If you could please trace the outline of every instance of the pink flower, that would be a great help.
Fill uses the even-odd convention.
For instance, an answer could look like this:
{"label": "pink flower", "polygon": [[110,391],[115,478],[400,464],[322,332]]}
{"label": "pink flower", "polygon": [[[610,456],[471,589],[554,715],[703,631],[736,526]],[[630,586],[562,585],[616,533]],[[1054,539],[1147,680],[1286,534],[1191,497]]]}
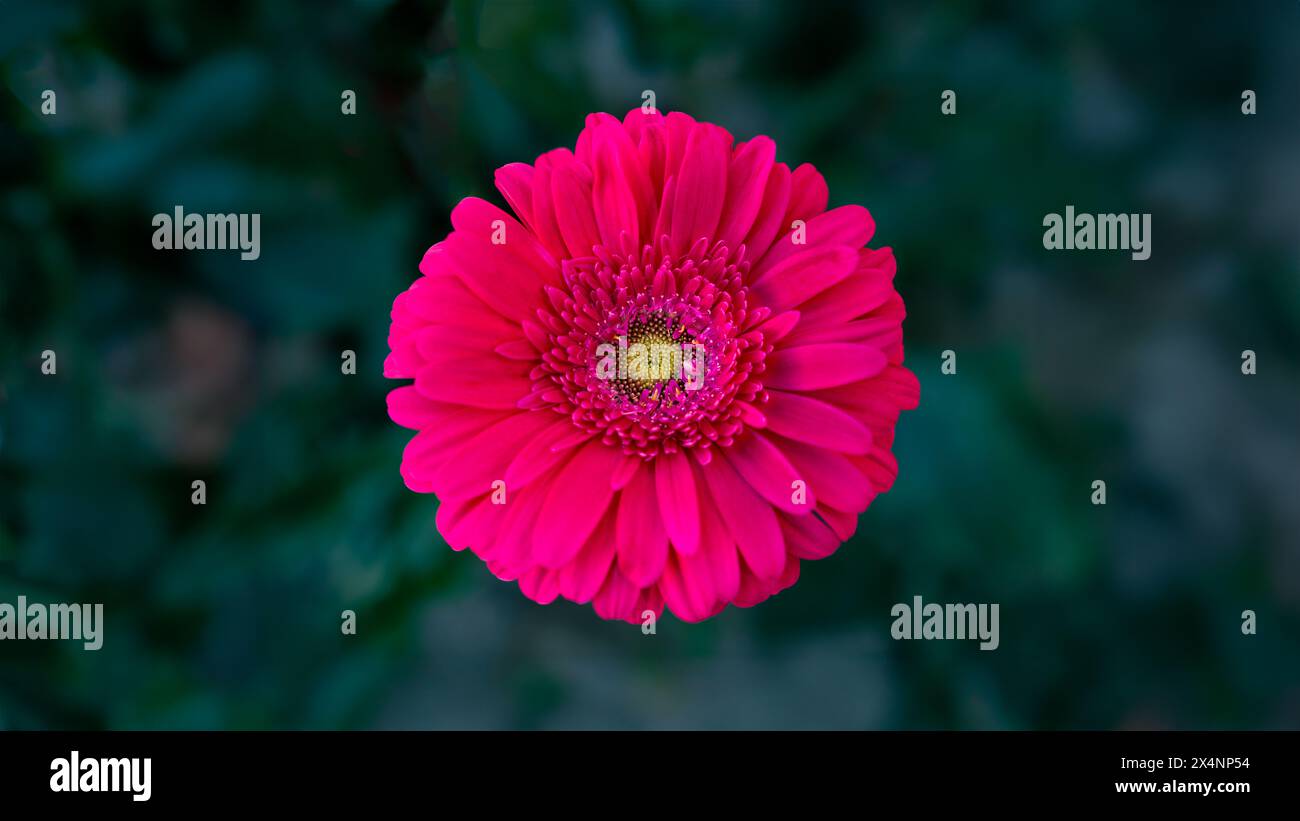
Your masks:
{"label": "pink flower", "polygon": [[854,533],[860,513],[893,483],[898,468],[891,451],[899,411],[917,406],[920,385],[903,364],[903,301],[892,285],[896,265],[890,248],[865,249],[875,227],[868,210],[852,204],[828,210],[827,182],[810,164],[792,170],[775,160],[774,141],[761,136],[740,144],[717,125],[637,109],[620,122],[609,114],[590,114],[574,151],[560,149],[498,169],[495,182],[516,216],[478,198],[463,199],[452,212],[453,233],[425,253],[419,278],[394,303],[385,376],[415,381],[389,393],[388,408],[394,422],[418,432],[405,449],[400,471],[410,489],[439,497],[438,529],[455,550],[471,549],[493,573],[543,605],[559,597],[592,605],[601,618],[633,621],[666,606],[687,622],[710,618],[729,604],[749,607],[795,583],[801,560],[826,557]]}

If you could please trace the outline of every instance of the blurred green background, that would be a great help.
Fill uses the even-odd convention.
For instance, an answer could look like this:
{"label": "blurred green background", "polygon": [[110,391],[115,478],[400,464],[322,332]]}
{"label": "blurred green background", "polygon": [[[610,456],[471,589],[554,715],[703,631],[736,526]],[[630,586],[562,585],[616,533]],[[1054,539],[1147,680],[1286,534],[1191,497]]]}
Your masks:
{"label": "blurred green background", "polygon": [[[0,599],[105,603],[105,648],[90,654],[71,642],[0,642],[0,728],[842,727],[847,728],[1294,728],[1300,725],[1300,98],[1300,3],[1106,4],[1069,0],[1033,3],[583,2],[74,3],[0,2]],[[896,446],[901,478],[863,517],[857,537],[767,604],[690,627],[665,616],[654,637],[566,602],[540,608],[439,539],[433,499],[406,491],[397,472],[406,433],[387,420],[381,371],[392,300],[413,278],[423,250],[447,234],[449,209],[467,194],[493,199],[492,170],[574,141],[588,111],[627,112],[652,88],[661,107],[776,140],[781,161],[814,163],[828,178],[832,204],[865,203],[879,224],[874,244],[896,248],[909,363],[922,380],[921,408],[902,417]],[[1081,211],[1153,213],[1152,257],[1042,250],[1042,217],[1072,204]],[[153,251],[151,217],[180,203],[189,212],[260,212],[262,259],[241,263],[237,253]],[[890,640],[890,607],[917,594],[932,602],[999,602],[1002,646]],[[208,505],[190,505],[191,480],[208,481]],[[358,352],[358,375],[340,375],[341,350]],[[341,610],[357,611],[358,635],[340,635]],[[58,375],[40,375],[40,352],[57,351]],[[1108,505],[1090,504],[1092,480],[1108,481]],[[957,91],[958,115],[940,115],[940,93]],[[340,114],[342,89],[357,91],[357,116]],[[1255,349],[1260,373],[1243,377],[1239,356]],[[942,350],[957,351],[958,374],[940,375]],[[1240,93],[1256,90],[1259,114],[1242,116]],[[1258,635],[1241,635],[1242,610],[1258,613]],[[57,91],[57,115],[39,112],[45,88]]]}

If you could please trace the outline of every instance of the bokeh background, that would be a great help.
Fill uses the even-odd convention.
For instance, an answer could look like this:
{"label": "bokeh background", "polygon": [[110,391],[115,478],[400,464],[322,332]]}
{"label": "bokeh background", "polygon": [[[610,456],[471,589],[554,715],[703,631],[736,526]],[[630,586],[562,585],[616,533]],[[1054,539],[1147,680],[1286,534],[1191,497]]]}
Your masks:
{"label": "bokeh background", "polygon": [[[1068,0],[1022,3],[510,2],[6,2],[0,17],[0,599],[105,603],[106,645],[94,654],[71,642],[0,643],[0,728],[1294,728],[1300,725],[1300,97],[1300,3],[1107,4]],[[900,261],[897,285],[908,303],[907,360],[922,380],[922,405],[898,425],[899,482],[865,513],[856,538],[770,602],[690,626],[665,616],[653,637],[563,602],[542,609],[442,542],[434,526],[436,500],[406,491],[397,470],[407,433],[387,420],[381,371],[392,299],[414,278],[423,251],[447,233],[449,208],[467,194],[502,202],[491,183],[494,168],[573,141],[588,111],[627,112],[652,88],[661,107],[775,139],[783,162],[813,162],[829,180],[832,204],[865,203]],[[1153,213],[1152,257],[1043,250],[1042,217],[1070,204],[1082,211]],[[1002,646],[890,640],[890,607],[916,594],[934,602],[999,602]],[[151,216],[180,204],[189,212],[261,212],[261,254],[153,251]],[[340,375],[341,350],[358,352],[358,375]],[[40,375],[40,351],[57,351],[58,375]],[[193,479],[208,482],[207,506],[189,504]],[[357,91],[358,115],[340,114],[341,90]],[[358,635],[340,635],[342,610],[357,611]],[[957,91],[958,115],[940,115],[940,93]],[[1090,504],[1092,480],[1108,482],[1108,505]],[[1258,375],[1241,375],[1242,350],[1258,352]],[[958,374],[940,375],[942,350],[957,351]],[[1241,91],[1258,92],[1258,115],[1241,114]],[[39,113],[45,88],[57,90],[57,115]],[[1258,635],[1241,634],[1242,610],[1258,613]]]}

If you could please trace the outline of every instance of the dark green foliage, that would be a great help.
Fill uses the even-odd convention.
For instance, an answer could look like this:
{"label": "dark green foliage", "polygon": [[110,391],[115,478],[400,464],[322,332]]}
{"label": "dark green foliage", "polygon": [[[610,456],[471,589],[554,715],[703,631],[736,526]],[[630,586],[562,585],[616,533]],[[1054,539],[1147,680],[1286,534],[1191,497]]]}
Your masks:
{"label": "dark green foliage", "polygon": [[[59,642],[0,642],[0,728],[675,727],[1100,728],[1296,727],[1300,720],[1300,438],[1300,246],[1297,242],[1300,6],[1278,2],[1146,7],[1078,2],[901,4],[618,2],[49,3],[0,3],[0,601],[103,601],[108,622],[102,651]],[[565,602],[541,609],[440,540],[434,499],[406,491],[397,472],[407,434],[387,420],[383,377],[389,308],[463,195],[494,199],[493,169],[573,142],[588,111],[633,109],[650,88],[661,107],[776,140],[781,161],[814,163],[828,178],[833,204],[864,203],[898,257],[909,363],[922,379],[922,403],[898,427],[899,482],[864,515],[855,539],[771,602],[688,627],[666,616],[653,638]],[[1089,212],[1152,212],[1153,257],[1043,251],[1041,218],[1069,204]],[[1001,649],[981,653],[973,642],[891,642],[889,608],[910,599],[1001,604]],[[234,252],[155,252],[150,218],[180,203],[190,212],[261,212],[262,259],[243,263]],[[1241,376],[1240,352],[1258,352],[1259,375]],[[958,91],[958,115],[940,116],[940,93]],[[357,351],[358,375],[339,374],[341,350]],[[43,89],[58,90],[57,116],[39,113]],[[358,115],[340,115],[341,90],[357,91]],[[1090,505],[1091,481],[1107,480],[1108,505]],[[958,352],[958,375],[939,374],[942,350]],[[1241,635],[1240,613],[1258,612],[1259,635]],[[1244,88],[1259,93],[1259,114],[1240,114]],[[57,351],[58,375],[41,376],[40,353]],[[207,506],[190,505],[192,480],[207,481]],[[358,635],[340,635],[344,609],[357,611]]]}

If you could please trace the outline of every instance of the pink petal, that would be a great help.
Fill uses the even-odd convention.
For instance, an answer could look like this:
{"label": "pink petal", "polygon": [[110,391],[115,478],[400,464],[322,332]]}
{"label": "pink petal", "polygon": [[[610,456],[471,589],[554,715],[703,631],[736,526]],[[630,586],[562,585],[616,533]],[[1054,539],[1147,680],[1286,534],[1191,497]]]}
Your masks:
{"label": "pink petal", "polygon": [[493,553],[493,559],[497,567],[493,572],[506,581],[516,579],[536,565],[532,553],[532,534],[540,516],[545,499],[550,490],[550,483],[542,481],[510,492],[508,496],[507,512],[501,523]]}
{"label": "pink petal", "polygon": [[498,414],[431,401],[419,394],[414,387],[409,385],[397,388],[389,393],[387,399],[390,418],[397,424],[407,428],[418,430],[437,427],[442,432],[451,427],[451,432],[446,433],[444,442],[471,430],[482,430],[502,416]]}
{"label": "pink petal", "polygon": [[504,476],[508,487],[524,487],[543,474],[553,471],[563,462],[572,457],[575,451],[571,448],[559,450],[554,448],[577,430],[569,417],[557,417],[547,414],[550,422],[529,441],[521,447],[511,460]]}
{"label": "pink petal", "polygon": [[493,349],[495,353],[508,359],[531,362],[535,362],[539,359],[540,351],[527,339],[522,337],[497,344]]}
{"label": "pink petal", "polygon": [[896,423],[900,410],[915,408],[919,400],[919,383],[914,374],[902,366],[890,364],[881,374],[869,379],[815,392],[811,397],[845,409],[874,431],[882,427],[891,428]]}
{"label": "pink petal", "polygon": [[422,360],[415,351],[413,342],[408,341],[404,344],[395,340],[390,336],[389,343],[392,350],[385,359],[383,367],[383,377],[401,379],[412,378],[416,370],[422,365]]}
{"label": "pink petal", "polygon": [[788,257],[770,268],[753,283],[752,287],[760,302],[774,312],[780,312],[796,307],[844,279],[854,271],[858,261],[858,250],[842,245],[822,245]]}
{"label": "pink petal", "polygon": [[608,508],[613,492],[609,485],[608,476],[622,452],[599,442],[584,444],[558,474],[543,505],[545,513],[534,534],[534,559],[546,567],[559,567],[574,558]]}
{"label": "pink petal", "polygon": [[[549,420],[544,414],[526,413],[513,414],[472,437],[458,443],[432,476],[440,498],[460,498],[490,493],[494,490],[493,483],[498,480],[504,481],[507,467],[519,449],[544,429]],[[510,487],[508,482],[506,488],[508,503]]]}
{"label": "pink petal", "polygon": [[700,515],[694,475],[686,456],[680,452],[661,454],[655,459],[654,466],[656,494],[666,531],[675,547],[680,551],[689,555],[697,551],[700,543]]}
{"label": "pink petal", "polygon": [[790,199],[785,215],[784,221],[787,226],[794,220],[808,220],[826,211],[829,198],[828,186],[823,176],[810,164],[806,163],[797,167],[792,174]]}
{"label": "pink petal", "polygon": [[807,220],[804,230],[805,244],[794,244],[794,234],[787,221],[784,236],[776,241],[753,269],[754,280],[761,277],[770,269],[788,257],[824,245],[846,245],[856,249],[862,247],[874,235],[875,224],[866,208],[855,205],[846,205],[831,210]]}
{"label": "pink petal", "polygon": [[624,128],[632,139],[636,141],[642,137],[646,129],[657,126],[662,127],[664,115],[655,108],[646,110],[639,106],[630,110],[625,116],[622,122]]}
{"label": "pink petal", "polygon": [[[502,343],[503,339],[494,329],[484,326],[459,327],[446,324],[424,326],[412,335],[417,351],[426,363],[433,362],[448,355],[464,357],[468,354],[481,355],[484,351],[492,349]],[[513,335],[518,336],[517,330]]]}
{"label": "pink petal", "polygon": [[841,511],[822,505],[817,511],[840,539],[846,541],[851,538],[856,529],[858,522],[858,514],[845,511]]}
{"label": "pink petal", "polygon": [[[457,230],[448,238],[446,246],[464,283],[482,300],[504,316],[516,321],[532,317],[539,302],[542,285],[558,282],[558,267],[530,231],[505,212],[485,201],[471,197],[461,201],[452,212],[452,221]],[[502,237],[504,242],[493,242]]]}
{"label": "pink petal", "polygon": [[650,122],[643,126],[635,137],[638,149],[638,156],[642,165],[646,170],[652,194],[661,196],[665,185],[664,167],[667,153],[667,131],[662,116],[657,115],[659,120]]}
{"label": "pink petal", "polygon": [[[701,506],[702,544],[698,555],[702,555],[706,558],[717,598],[728,603],[735,595],[740,585],[740,561],[734,538],[727,528],[710,493],[707,501]],[[706,484],[701,482],[700,487],[707,492]]]}
{"label": "pink petal", "polygon": [[773,595],[792,586],[799,578],[801,561],[797,557],[792,554],[787,554],[787,561],[785,567],[780,575],[776,580],[771,591]]}
{"label": "pink petal", "polygon": [[611,487],[615,490],[620,490],[627,486],[640,470],[645,460],[638,457],[625,455],[619,465],[611,475]]}
{"label": "pink petal", "polygon": [[650,471],[638,471],[630,483],[620,494],[617,519],[617,552],[619,569],[635,586],[645,587],[655,582],[663,571],[668,555],[668,538],[661,520],[655,482]]}
{"label": "pink petal", "polygon": [[574,160],[557,163],[551,173],[552,194],[557,223],[569,257],[590,257],[594,248],[602,242],[592,205],[592,176],[587,167]]}
{"label": "pink petal", "polygon": [[453,549],[458,551],[469,547],[480,558],[491,557],[495,538],[505,514],[505,506],[493,504],[489,495],[460,500],[441,500],[436,520],[439,532]]}
{"label": "pink petal", "polygon": [[893,344],[901,343],[901,320],[894,317],[880,317],[855,320],[834,325],[809,326],[800,333],[791,337],[790,346],[830,342],[849,342],[857,344],[864,344],[886,352]]}
{"label": "pink petal", "polygon": [[730,529],[748,566],[761,578],[770,578],[779,574],[785,565],[785,549],[774,510],[730,465],[726,459],[714,459],[702,470],[723,519]]}
{"label": "pink petal", "polygon": [[885,355],[876,349],[865,346],[840,343],[828,343],[781,349],[773,352],[767,359],[769,366],[764,375],[764,384],[770,388],[797,390],[813,390],[840,385],[877,375],[887,364]]}
{"label": "pink petal", "polygon": [[853,458],[853,463],[872,483],[878,492],[884,493],[891,488],[898,474],[898,467],[896,458],[891,452],[875,446],[868,455]]}
{"label": "pink petal", "polygon": [[716,235],[717,239],[733,250],[743,243],[746,236],[753,227],[763,201],[769,175],[774,162],[776,148],[773,140],[760,135],[739,147],[729,163],[726,198]]}
{"label": "pink petal", "polygon": [[574,150],[575,158],[589,169],[594,169],[592,152],[593,138],[596,128],[603,124],[613,123],[621,127],[621,123],[616,120],[613,116],[605,112],[595,112],[587,115],[584,127],[580,132],[577,138]]}
{"label": "pink petal", "polygon": [[657,199],[636,148],[620,123],[612,121],[598,126],[593,130],[593,192],[596,217],[603,243],[608,247],[617,247],[621,233],[626,231],[634,247],[639,247],[642,237],[647,238],[654,221]]}
{"label": "pink petal", "polygon": [[801,312],[796,310],[789,310],[776,314],[758,326],[764,335],[764,341],[769,344],[779,341],[787,336],[797,325],[801,317]]}
{"label": "pink petal", "polygon": [[764,191],[762,203],[757,217],[745,240],[747,250],[746,258],[755,261],[760,260],[768,251],[776,237],[789,229],[789,222],[783,220],[790,193],[791,173],[786,164],[778,163],[771,168]]}
{"label": "pink petal", "polygon": [[791,554],[803,559],[821,559],[833,554],[843,542],[826,523],[816,516],[795,517],[782,514],[779,518],[785,542]]}
{"label": "pink petal", "polygon": [[[659,586],[667,605],[678,618],[688,623],[701,621],[712,614],[716,597],[712,587],[712,579],[707,568],[707,560],[700,554],[687,558],[674,553],[664,569]],[[698,566],[687,566],[694,561]]]}
{"label": "pink petal", "polygon": [[857,272],[807,302],[800,308],[806,320],[795,336],[837,327],[847,321],[868,314],[884,305],[891,297],[896,296],[892,281],[895,264],[891,249],[861,249]]}
{"label": "pink petal", "polygon": [[521,591],[525,596],[542,605],[549,604],[555,600],[559,593],[559,576],[558,571],[551,569],[538,567],[519,577],[519,586]]}
{"label": "pink petal", "polygon": [[513,414],[513,412],[490,411],[456,406],[444,406],[455,408],[453,412],[438,414],[436,424],[420,431],[407,445],[404,450],[401,470],[411,489],[417,492],[432,492],[430,478],[453,450],[453,445],[477,434]]}
{"label": "pink petal", "polygon": [[769,402],[763,407],[768,429],[787,438],[811,445],[847,453],[862,454],[869,450],[872,440],[869,430],[855,419],[834,406],[803,395],[776,390],[769,390]]}
{"label": "pink petal", "polygon": [[432,369],[437,372],[439,378],[444,380],[476,382],[506,382],[516,380],[527,380],[531,368],[530,363],[516,360],[510,360],[494,355],[487,349],[472,350],[447,346],[438,346],[428,352],[425,358],[426,364],[422,370]]}
{"label": "pink petal", "polygon": [[566,599],[581,604],[591,601],[604,583],[615,556],[615,525],[616,517],[612,505],[591,537],[581,549],[575,559],[561,568],[559,572],[559,590]]}
{"label": "pink petal", "polygon": [[806,502],[798,505],[792,498],[794,491],[793,482],[805,479],[794,467],[784,453],[767,438],[757,431],[749,431],[738,439],[732,447],[723,450],[725,457],[748,484],[771,504],[794,515],[807,515],[816,505],[813,489],[808,483]]}
{"label": "pink petal", "polygon": [[687,146],[695,130],[696,122],[692,117],[681,112],[671,112],[664,118],[664,144],[663,179],[666,188],[667,181],[677,177],[687,153]]}
{"label": "pink petal", "polygon": [[664,603],[662,595],[657,585],[641,589],[637,599],[632,617],[627,620],[633,623],[644,623],[644,612],[649,611],[653,613],[656,619],[660,618],[664,607]]}
{"label": "pink petal", "polygon": [[[413,283],[405,294],[401,309],[410,311],[420,326],[431,324],[465,329],[479,333],[486,333],[501,339],[514,338],[518,324],[509,320],[474,293],[465,281],[470,276],[462,272],[449,249],[447,241],[431,247],[426,253],[419,268],[427,274]],[[395,302],[394,311],[399,307]]]}
{"label": "pink petal", "polygon": [[600,590],[592,601],[593,608],[600,617],[607,620],[638,621],[639,612],[636,608],[642,592],[618,572],[617,568],[613,567]]}
{"label": "pink petal", "polygon": [[673,206],[671,236],[675,253],[684,253],[701,237],[712,238],[720,217],[726,193],[728,158],[724,142],[714,127],[700,123],[692,132],[677,180],[676,194]]}
{"label": "pink petal", "polygon": [[770,595],[771,579],[761,579],[742,561],[740,580],[740,585],[732,603],[739,607],[751,607],[766,600]]}
{"label": "pink petal", "polygon": [[519,401],[531,391],[531,382],[526,379],[464,381],[444,378],[442,370],[437,366],[425,366],[416,375],[415,387],[424,397],[449,403],[487,409],[514,409]]}
{"label": "pink petal", "polygon": [[531,226],[539,240],[555,259],[567,258],[568,250],[561,235],[557,219],[552,184],[552,171],[557,162],[572,162],[572,155],[567,149],[557,149],[538,157],[534,170],[534,176],[532,188],[532,219]]}
{"label": "pink petal", "polygon": [[667,180],[662,193],[655,225],[652,231],[652,237],[662,237],[670,234],[673,218],[673,214],[677,188],[677,179],[674,177]]}
{"label": "pink petal", "polygon": [[533,227],[533,184],[536,170],[528,164],[516,162],[508,164],[497,169],[494,176],[496,186],[520,220],[531,228]]}
{"label": "pink petal", "polygon": [[460,526],[468,540],[469,548],[483,561],[490,561],[499,549],[499,532],[508,512],[506,505],[493,504],[490,494],[483,497]]}
{"label": "pink petal", "polygon": [[783,439],[780,444],[800,477],[807,482],[810,498],[815,488],[818,502],[846,511],[859,512],[865,510],[876,494],[871,484],[855,467],[850,459],[841,454],[815,447],[799,447]]}
{"label": "pink petal", "polygon": [[470,533],[463,529],[462,525],[479,503],[483,501],[483,497],[476,497],[471,499],[447,500],[440,503],[435,517],[435,521],[439,532],[450,547],[457,552],[465,550],[470,545]]}

